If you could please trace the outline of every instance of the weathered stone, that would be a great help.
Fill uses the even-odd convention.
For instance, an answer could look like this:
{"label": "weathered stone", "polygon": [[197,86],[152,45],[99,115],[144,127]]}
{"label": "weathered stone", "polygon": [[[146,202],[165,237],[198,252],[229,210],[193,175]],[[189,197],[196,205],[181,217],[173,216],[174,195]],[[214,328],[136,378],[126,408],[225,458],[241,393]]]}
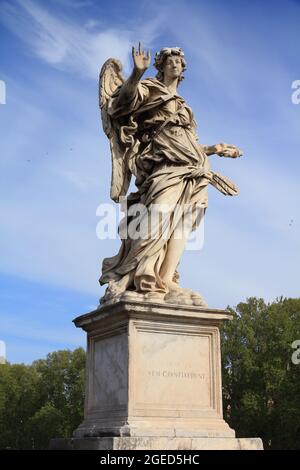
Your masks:
{"label": "weathered stone", "polygon": [[235,438],[205,438],[153,437],[103,437],[101,438],[86,438],[82,439],[78,438],[68,439],[53,439],[50,447],[54,450],[143,450],[232,450],[263,450],[262,440],[258,438],[245,438],[241,439]]}
{"label": "weathered stone", "polygon": [[234,437],[235,433],[222,418],[221,362],[220,355],[219,327],[220,322],[231,318],[229,312],[223,310],[145,302],[130,301],[121,301],[74,319],[75,325],[82,328],[88,333],[87,378],[85,413],[85,419],[73,435],[78,438],[106,436],[215,437]]}

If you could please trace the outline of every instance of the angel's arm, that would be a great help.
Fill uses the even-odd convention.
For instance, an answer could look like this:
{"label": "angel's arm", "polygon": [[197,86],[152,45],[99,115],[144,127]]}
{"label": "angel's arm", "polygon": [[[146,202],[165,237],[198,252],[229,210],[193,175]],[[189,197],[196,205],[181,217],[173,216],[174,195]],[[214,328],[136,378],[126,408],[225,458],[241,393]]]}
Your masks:
{"label": "angel's arm", "polygon": [[132,56],[134,65],[133,70],[130,76],[126,82],[122,85],[119,96],[119,104],[129,103],[133,100],[136,94],[138,84],[145,71],[146,71],[150,64],[150,50],[146,53],[141,47],[140,42],[137,51],[132,46]]}
{"label": "angel's arm", "polygon": [[213,145],[204,145],[200,144],[198,136],[196,130],[197,124],[196,126],[196,122],[193,118],[192,125],[192,130],[196,139],[200,146],[202,151],[204,151],[207,156],[213,155],[215,154],[220,156],[221,157],[236,158],[242,156],[242,151],[237,147],[233,145],[222,143],[217,144]]}
{"label": "angel's arm", "polygon": [[215,151],[215,147],[213,144],[212,146],[202,145],[202,148],[206,154],[207,156],[212,155],[216,153]]}
{"label": "angel's arm", "polygon": [[233,145],[221,143],[216,145],[208,146],[202,146],[202,148],[206,154],[207,156],[215,154],[220,156],[221,157],[236,158],[241,156],[242,155],[242,151],[237,147]]}

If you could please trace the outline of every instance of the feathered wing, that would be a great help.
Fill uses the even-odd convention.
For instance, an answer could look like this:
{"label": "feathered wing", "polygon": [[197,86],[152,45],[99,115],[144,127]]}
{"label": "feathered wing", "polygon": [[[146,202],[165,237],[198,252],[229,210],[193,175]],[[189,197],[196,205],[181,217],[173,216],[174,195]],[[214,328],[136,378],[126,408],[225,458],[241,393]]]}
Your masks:
{"label": "feathered wing", "polygon": [[109,139],[112,159],[112,172],[110,196],[115,202],[119,201],[120,196],[126,195],[130,183],[131,175],[124,157],[125,149],[120,138],[119,131],[119,124],[108,115],[108,108],[110,99],[114,93],[125,81],[122,75],[122,65],[120,61],[112,58],[109,58],[104,64],[101,69],[99,79],[99,103],[101,114],[103,129]]}

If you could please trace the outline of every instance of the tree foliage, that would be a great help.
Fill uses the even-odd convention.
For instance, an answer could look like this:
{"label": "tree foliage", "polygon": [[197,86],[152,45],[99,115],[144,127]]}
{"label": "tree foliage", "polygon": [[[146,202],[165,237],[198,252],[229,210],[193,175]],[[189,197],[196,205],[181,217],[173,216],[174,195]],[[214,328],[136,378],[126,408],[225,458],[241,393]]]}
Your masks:
{"label": "tree foliage", "polygon": [[48,447],[50,439],[54,437],[70,437],[74,429],[79,425],[83,418],[85,359],[85,351],[80,347],[72,352],[68,350],[60,351],[49,354],[45,360],[39,360],[28,366],[21,364],[6,364],[0,365],[0,448],[28,449],[37,448],[42,449]]}
{"label": "tree foliage", "polygon": [[266,304],[262,299],[250,298],[245,303],[241,303],[234,309],[230,309],[234,316],[234,320],[225,324],[222,329],[223,394],[224,416],[228,423],[236,430],[239,437],[260,437],[264,440],[264,448],[277,449],[300,449],[300,364],[292,364],[291,357],[294,351],[291,346],[294,341],[300,339],[300,299],[279,299],[271,304]]}

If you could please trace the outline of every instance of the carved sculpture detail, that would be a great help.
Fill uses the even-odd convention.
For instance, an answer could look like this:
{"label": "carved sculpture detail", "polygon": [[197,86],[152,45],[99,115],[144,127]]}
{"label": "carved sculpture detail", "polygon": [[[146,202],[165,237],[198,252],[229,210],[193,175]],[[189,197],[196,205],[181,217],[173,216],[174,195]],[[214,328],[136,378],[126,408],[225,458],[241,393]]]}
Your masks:
{"label": "carved sculpture detail", "polygon": [[[154,64],[158,72],[155,78],[140,80],[150,64],[150,52],[145,52],[139,43],[138,49],[132,48],[133,70],[128,80],[123,79],[121,62],[112,58],[105,62],[100,72],[99,89],[99,103],[104,131],[110,142],[112,161],[111,199],[117,202],[126,197],[127,212],[121,224],[123,228],[139,228],[139,236],[128,230],[117,255],[103,260],[100,284],[109,284],[101,302],[115,301],[121,298],[138,299],[204,306],[205,302],[200,294],[180,287],[177,268],[189,233],[197,228],[208,205],[207,185],[211,185],[224,194],[232,196],[238,194],[236,186],[226,177],[211,170],[208,156],[214,154],[224,157],[237,158],[243,153],[235,146],[222,143],[210,146],[200,145],[196,132],[196,123],[191,109],[176,91],[186,69],[186,61],[181,48],[164,48],[156,54]],[[135,178],[137,191],[127,195],[132,174]],[[143,207],[144,210],[134,211],[135,207]]]}

